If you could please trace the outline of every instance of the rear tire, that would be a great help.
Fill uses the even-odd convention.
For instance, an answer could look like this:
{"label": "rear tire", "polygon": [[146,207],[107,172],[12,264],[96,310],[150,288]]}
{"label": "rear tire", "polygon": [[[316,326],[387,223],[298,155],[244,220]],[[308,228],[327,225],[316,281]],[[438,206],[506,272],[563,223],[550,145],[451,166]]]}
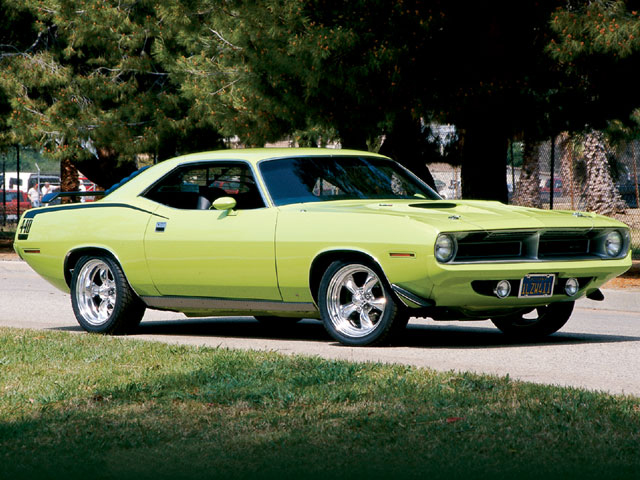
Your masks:
{"label": "rear tire", "polygon": [[516,314],[504,317],[496,318],[491,320],[494,325],[504,333],[512,337],[522,339],[532,339],[544,337],[554,333],[564,326],[571,316],[574,305],[574,301],[550,304],[550,305],[535,308],[536,314],[533,318],[528,318],[523,314]]}
{"label": "rear tire", "polygon": [[120,266],[111,258],[105,255],[82,256],[75,266],[71,281],[71,300],[74,313],[79,324],[88,332],[106,334],[120,334],[129,333],[137,327],[143,317],[146,307],[129,285]]}

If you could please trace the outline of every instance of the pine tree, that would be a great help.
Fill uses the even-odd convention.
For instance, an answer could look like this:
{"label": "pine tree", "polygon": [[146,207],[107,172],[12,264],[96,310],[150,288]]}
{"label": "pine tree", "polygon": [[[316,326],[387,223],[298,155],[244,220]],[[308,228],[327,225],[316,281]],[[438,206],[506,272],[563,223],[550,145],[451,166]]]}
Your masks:
{"label": "pine tree", "polygon": [[[0,0],[0,35],[0,72],[3,64],[7,63],[8,61],[33,47],[34,38],[37,38],[34,28],[34,19],[28,12],[11,8],[4,0]],[[0,148],[15,144],[17,140],[10,127],[8,121],[11,111],[10,96],[4,85],[0,81]],[[2,72],[4,76],[7,73]]]}
{"label": "pine tree", "polygon": [[379,0],[330,1],[272,0],[215,2],[184,0],[171,3],[167,10],[182,12],[184,30],[179,39],[183,45],[191,45],[191,54],[177,61],[172,72],[181,75],[183,90],[203,111],[222,118],[225,133],[237,133],[245,143],[260,144],[297,131],[317,132],[319,139],[335,132],[343,147],[368,148],[384,136],[383,148],[412,169],[423,169],[428,156],[423,125],[433,121],[456,124],[462,141],[463,194],[467,197],[507,200],[505,173],[507,138],[544,119],[546,109],[557,96],[560,74],[543,53],[548,37],[548,19],[560,1],[547,4],[531,1],[492,4],[443,1],[430,2]]}
{"label": "pine tree", "polygon": [[581,185],[577,177],[576,166],[576,161],[574,153],[574,145],[575,137],[571,136],[568,132],[563,132],[559,135],[558,142],[561,153],[560,157],[561,167],[561,176],[565,193],[569,195],[571,210],[576,210],[579,204],[581,192],[579,185]]}
{"label": "pine tree", "polygon": [[631,0],[596,0],[588,2],[569,1],[552,14],[550,23],[553,34],[545,50],[568,74],[573,87],[573,94],[582,99],[582,107],[578,110],[583,125],[575,124],[578,128],[586,124],[593,128],[601,130],[606,128],[609,121],[616,119],[625,123],[634,122],[630,117],[640,105],[640,90],[637,85],[637,73],[640,60],[640,4]]}
{"label": "pine tree", "polygon": [[[14,133],[23,143],[40,145],[45,151],[62,161],[72,163],[91,179],[106,188],[136,168],[136,156],[142,153],[162,158],[201,147],[221,145],[221,139],[207,120],[192,114],[189,103],[182,98],[179,85],[172,83],[168,73],[154,57],[154,51],[160,42],[170,44],[173,38],[172,19],[157,17],[155,8],[158,2],[150,0],[135,1],[69,0],[6,0],[6,7],[15,11],[25,11],[35,17],[36,38],[32,47],[2,61],[0,84],[9,97],[12,111],[8,122]],[[63,187],[74,188],[73,182],[63,181]],[[65,166],[61,173],[74,171]]]}

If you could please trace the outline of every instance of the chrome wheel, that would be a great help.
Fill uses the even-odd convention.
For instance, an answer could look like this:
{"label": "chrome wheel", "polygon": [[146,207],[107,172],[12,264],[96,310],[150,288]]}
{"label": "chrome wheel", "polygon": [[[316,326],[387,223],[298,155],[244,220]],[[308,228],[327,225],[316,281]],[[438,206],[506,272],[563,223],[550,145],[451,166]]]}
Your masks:
{"label": "chrome wheel", "polygon": [[81,267],[75,287],[75,291],[79,313],[87,323],[93,326],[100,326],[106,323],[113,313],[117,299],[117,287],[113,272],[107,264],[101,259],[91,259]]}
{"label": "chrome wheel", "polygon": [[387,299],[384,288],[378,275],[371,269],[363,265],[355,264],[349,264],[338,270],[331,279],[327,287],[326,305],[330,321],[336,331],[350,338],[361,338],[369,335],[378,328],[387,307]]}
{"label": "chrome wheel", "polygon": [[83,256],[78,259],[73,268],[70,288],[71,292],[71,302],[75,316],[82,328],[89,332],[107,334],[120,334],[133,332],[144,315],[145,305],[132,289],[127,280],[119,264],[110,255],[99,255]]}

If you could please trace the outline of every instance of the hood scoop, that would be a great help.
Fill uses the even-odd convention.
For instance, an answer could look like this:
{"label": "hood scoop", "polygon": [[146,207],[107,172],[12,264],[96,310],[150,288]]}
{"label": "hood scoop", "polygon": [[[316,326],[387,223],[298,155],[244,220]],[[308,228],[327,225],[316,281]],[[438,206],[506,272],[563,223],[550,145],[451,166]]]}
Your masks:
{"label": "hood scoop", "polygon": [[456,208],[458,205],[454,203],[440,202],[433,203],[423,203],[409,204],[410,207],[426,209],[449,209]]}

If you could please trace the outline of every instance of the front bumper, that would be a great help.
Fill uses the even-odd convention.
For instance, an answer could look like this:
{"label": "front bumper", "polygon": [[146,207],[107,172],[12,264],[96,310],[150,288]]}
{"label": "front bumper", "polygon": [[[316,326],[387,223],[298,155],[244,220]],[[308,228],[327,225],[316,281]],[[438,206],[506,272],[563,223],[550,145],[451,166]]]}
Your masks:
{"label": "front bumper", "polygon": [[[428,302],[435,308],[452,309],[473,316],[482,312],[521,309],[535,307],[563,301],[572,301],[596,291],[605,283],[628,270],[631,265],[631,254],[622,259],[610,260],[595,259],[570,261],[546,261],[513,263],[435,264],[428,270],[428,276],[421,281],[415,281],[407,283],[395,282],[398,286],[414,294]],[[529,274],[554,274],[556,278],[556,285],[552,297],[542,297],[518,298],[519,281]],[[511,295],[505,298],[498,298],[493,292],[492,286],[502,279],[513,282]],[[564,291],[564,284],[568,278],[578,278],[581,286],[575,295],[569,297]],[[406,304],[410,309],[418,306]]]}

